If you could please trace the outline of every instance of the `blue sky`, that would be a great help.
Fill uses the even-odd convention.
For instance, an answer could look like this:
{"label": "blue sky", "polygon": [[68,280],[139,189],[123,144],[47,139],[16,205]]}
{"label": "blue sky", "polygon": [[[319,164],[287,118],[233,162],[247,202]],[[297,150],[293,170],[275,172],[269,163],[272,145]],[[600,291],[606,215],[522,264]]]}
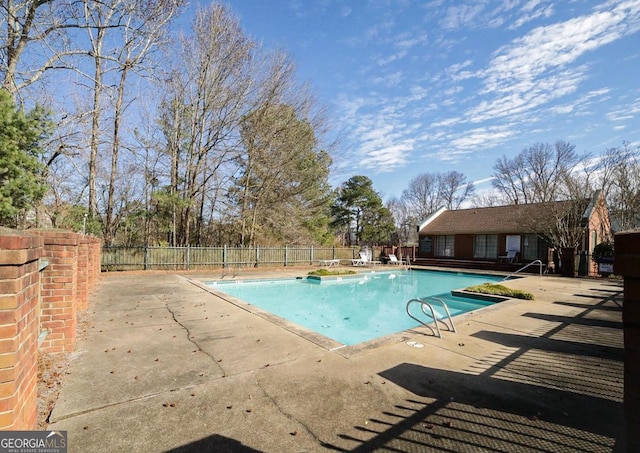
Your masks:
{"label": "blue sky", "polygon": [[226,3],[239,18],[244,31],[268,48],[283,47],[296,62],[300,79],[309,81],[320,101],[329,107],[335,130],[340,130],[341,171],[333,175],[335,185],[358,173],[370,177],[383,197],[400,196],[411,178],[423,172],[459,171],[478,183],[477,190],[487,189],[494,162],[502,155],[513,156],[532,143],[562,140],[575,144],[577,151],[598,154],[625,141],[640,146],[640,0],[606,1],[483,0],[460,2],[448,1],[372,0],[347,1],[331,0],[231,0]]}

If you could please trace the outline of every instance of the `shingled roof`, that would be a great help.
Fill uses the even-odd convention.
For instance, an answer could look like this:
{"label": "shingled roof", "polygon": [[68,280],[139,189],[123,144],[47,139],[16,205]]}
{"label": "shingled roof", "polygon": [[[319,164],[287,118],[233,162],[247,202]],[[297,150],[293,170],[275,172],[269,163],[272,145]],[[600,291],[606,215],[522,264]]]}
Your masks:
{"label": "shingled roof", "polygon": [[[421,224],[419,235],[485,234],[512,233],[531,233],[542,232],[544,224],[554,220],[549,214],[553,212],[562,212],[568,208],[573,201],[559,201],[561,202],[527,204],[453,210],[439,210]],[[588,200],[585,200],[584,209],[588,204]]]}

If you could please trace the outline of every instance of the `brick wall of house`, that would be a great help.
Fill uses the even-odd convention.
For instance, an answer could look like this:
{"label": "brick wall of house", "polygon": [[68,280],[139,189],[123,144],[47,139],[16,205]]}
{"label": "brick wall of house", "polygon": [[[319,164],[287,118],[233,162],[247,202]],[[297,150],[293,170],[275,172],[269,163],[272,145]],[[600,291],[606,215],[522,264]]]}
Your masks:
{"label": "brick wall of house", "polygon": [[624,276],[623,316],[624,340],[624,405],[626,440],[626,452],[636,452],[640,451],[640,403],[640,231],[619,233],[615,235],[615,250],[614,273]]}
{"label": "brick wall of house", "polygon": [[[90,292],[97,283],[100,270],[101,241],[97,239],[62,230],[30,230],[25,232],[0,228],[0,430],[37,430],[37,365],[38,343],[41,332],[47,331],[40,348],[49,352],[71,351],[75,348],[77,313],[86,309]],[[40,271],[41,257],[50,263]]]}
{"label": "brick wall of house", "polygon": [[37,353],[39,329],[39,259],[42,253],[42,241],[39,237],[19,234],[11,230],[0,228],[0,430],[32,430],[37,428]]}

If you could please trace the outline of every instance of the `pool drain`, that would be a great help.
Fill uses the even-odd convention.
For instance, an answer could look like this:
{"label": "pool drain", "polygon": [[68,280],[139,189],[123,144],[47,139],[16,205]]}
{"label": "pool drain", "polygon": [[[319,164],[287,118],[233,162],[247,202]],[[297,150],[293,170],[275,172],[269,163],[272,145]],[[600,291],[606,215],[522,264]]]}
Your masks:
{"label": "pool drain", "polygon": [[411,347],[416,348],[423,348],[424,346],[423,344],[418,342],[412,341],[408,341],[406,344]]}

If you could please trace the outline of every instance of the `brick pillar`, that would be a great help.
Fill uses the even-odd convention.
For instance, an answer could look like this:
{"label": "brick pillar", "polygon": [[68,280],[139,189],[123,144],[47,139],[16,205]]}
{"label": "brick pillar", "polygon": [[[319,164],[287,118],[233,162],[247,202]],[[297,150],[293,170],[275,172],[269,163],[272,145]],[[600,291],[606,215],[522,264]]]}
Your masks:
{"label": "brick pillar", "polygon": [[79,237],[78,260],[77,270],[78,272],[77,291],[77,309],[80,311],[86,311],[88,308],[88,300],[90,291],[89,284],[89,274],[94,272],[89,266],[89,260],[91,241],[88,236],[83,235]]}
{"label": "brick pillar", "polygon": [[0,228],[0,430],[37,430],[37,355],[39,328],[39,259],[42,252],[40,237],[26,235],[6,228]]}
{"label": "brick pillar", "polygon": [[77,270],[79,246],[79,235],[72,232],[60,230],[32,230],[34,234],[40,235],[43,239],[44,248],[43,257],[49,260],[49,264],[42,273],[41,279],[42,283],[41,288],[42,299],[41,306],[41,329],[49,331],[41,346],[42,351],[53,352],[72,352],[75,346],[77,321]]}
{"label": "brick pillar", "polygon": [[640,403],[640,232],[624,232],[615,235],[615,250],[614,273],[624,277],[623,319],[624,334],[624,404],[626,443],[626,452],[636,452],[640,451]]}
{"label": "brick pillar", "polygon": [[87,236],[88,244],[88,262],[87,266],[88,270],[87,274],[88,292],[92,291],[95,287],[101,270],[101,240],[92,236]]}

